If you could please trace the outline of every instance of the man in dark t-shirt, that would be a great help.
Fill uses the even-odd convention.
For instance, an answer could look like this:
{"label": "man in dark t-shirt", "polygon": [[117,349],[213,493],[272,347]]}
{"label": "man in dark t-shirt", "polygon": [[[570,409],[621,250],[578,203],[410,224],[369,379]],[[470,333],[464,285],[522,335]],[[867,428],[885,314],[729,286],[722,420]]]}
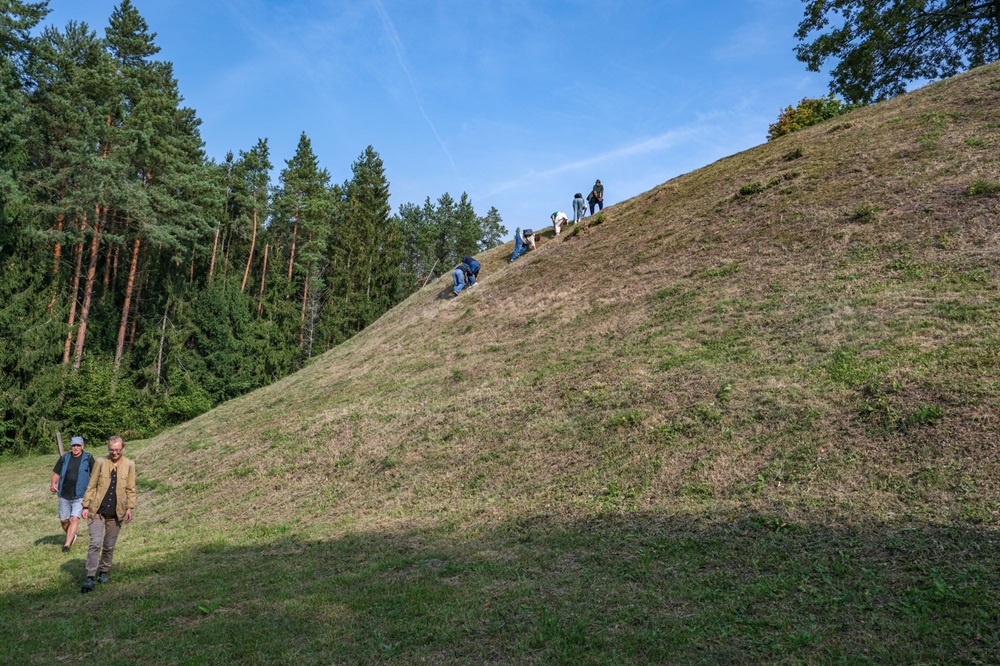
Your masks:
{"label": "man in dark t-shirt", "polygon": [[70,452],[62,455],[54,466],[49,490],[58,495],[59,507],[59,517],[66,536],[61,552],[67,553],[75,540],[83,506],[83,497],[89,482],[94,463],[93,455],[84,451],[84,439],[78,435],[71,438]]}

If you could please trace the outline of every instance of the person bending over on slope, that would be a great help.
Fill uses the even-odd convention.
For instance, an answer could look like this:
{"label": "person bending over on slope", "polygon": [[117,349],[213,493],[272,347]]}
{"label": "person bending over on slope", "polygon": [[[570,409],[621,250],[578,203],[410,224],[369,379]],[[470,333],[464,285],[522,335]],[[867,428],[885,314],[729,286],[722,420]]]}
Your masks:
{"label": "person bending over on slope", "polygon": [[460,263],[452,272],[453,280],[454,284],[452,297],[457,297],[464,288],[474,286],[475,280],[468,265],[464,263]]}
{"label": "person bending over on slope", "polygon": [[579,223],[585,217],[587,206],[586,202],[581,193],[576,193],[573,200],[574,220],[574,224]]}
{"label": "person bending over on slope", "polygon": [[469,270],[471,274],[471,283],[467,286],[472,287],[477,283],[479,273],[481,266],[479,262],[470,256],[463,256],[462,263],[469,267]]}
{"label": "person bending over on slope", "polygon": [[512,263],[529,249],[535,249],[535,235],[532,229],[525,229],[522,231],[519,227],[515,232],[515,248],[510,260]]}
{"label": "person bending over on slope", "polygon": [[568,217],[565,213],[561,211],[557,211],[552,213],[550,217],[556,236],[558,236],[560,232],[560,228],[562,224],[568,223]]}

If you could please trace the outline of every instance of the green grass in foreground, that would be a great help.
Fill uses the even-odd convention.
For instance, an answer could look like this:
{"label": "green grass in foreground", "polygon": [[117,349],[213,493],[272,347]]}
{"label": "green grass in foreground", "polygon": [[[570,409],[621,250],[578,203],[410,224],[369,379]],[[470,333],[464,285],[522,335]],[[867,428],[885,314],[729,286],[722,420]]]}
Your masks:
{"label": "green grass in foreground", "polygon": [[[606,210],[564,241],[543,230],[538,250],[510,265],[510,245],[484,252],[482,286],[453,302],[445,282],[429,285],[352,339],[277,384],[246,395],[144,443],[128,443],[139,469],[139,511],[121,539],[112,584],[82,596],[83,544],[64,557],[48,480],[55,456],[0,461],[0,502],[10,518],[0,523],[0,663],[394,663],[586,663],[1000,664],[1000,362],[1000,281],[996,263],[1000,66],[992,65],[852,114],[845,124],[817,126],[716,162]],[[761,192],[735,197],[747,183],[761,183]]]}
{"label": "green grass in foreground", "polygon": [[790,524],[763,514],[713,519],[629,513],[570,520],[541,515],[465,530],[448,528],[383,530],[323,537],[318,526],[305,534],[277,521],[237,528],[207,521],[134,523],[123,531],[111,584],[80,595],[85,545],[64,556],[51,502],[24,480],[45,469],[46,457],[3,466],[2,479],[15,494],[19,519],[5,527],[0,580],[0,662],[5,663],[497,663],[993,663],[1000,648],[998,536],[989,529],[881,524],[834,528]]}

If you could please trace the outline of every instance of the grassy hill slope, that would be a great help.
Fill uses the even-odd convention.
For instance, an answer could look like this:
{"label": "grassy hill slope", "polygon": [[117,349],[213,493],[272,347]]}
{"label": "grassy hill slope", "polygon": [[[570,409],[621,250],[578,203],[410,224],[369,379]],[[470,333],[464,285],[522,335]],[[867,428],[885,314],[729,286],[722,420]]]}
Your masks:
{"label": "grassy hill slope", "polygon": [[124,638],[121,660],[376,663],[896,662],[986,662],[998,653],[1000,514],[1000,67],[993,65],[737,154],[613,207],[510,264],[510,245],[484,253],[482,285],[451,300],[445,282],[432,283],[353,339],[294,375],[130,449],[140,469],[140,512],[123,535],[113,585],[79,596],[83,547],[66,560],[58,551],[53,501],[42,493],[53,459],[27,459],[0,466],[4,503],[25,519],[2,527],[2,654],[10,662],[93,659],[111,639]]}

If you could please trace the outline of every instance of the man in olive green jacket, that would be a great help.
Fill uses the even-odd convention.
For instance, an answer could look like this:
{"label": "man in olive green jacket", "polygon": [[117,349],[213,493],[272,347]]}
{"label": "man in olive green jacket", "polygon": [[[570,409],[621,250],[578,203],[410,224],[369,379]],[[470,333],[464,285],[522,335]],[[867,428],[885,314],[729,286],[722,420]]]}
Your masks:
{"label": "man in olive green jacket", "polygon": [[121,436],[112,436],[108,442],[108,456],[98,459],[84,495],[81,517],[89,524],[90,542],[86,564],[86,577],[82,590],[85,594],[95,588],[95,576],[98,583],[107,583],[115,546],[121,526],[130,522],[136,502],[136,475],[134,462],[123,456],[125,444]]}

